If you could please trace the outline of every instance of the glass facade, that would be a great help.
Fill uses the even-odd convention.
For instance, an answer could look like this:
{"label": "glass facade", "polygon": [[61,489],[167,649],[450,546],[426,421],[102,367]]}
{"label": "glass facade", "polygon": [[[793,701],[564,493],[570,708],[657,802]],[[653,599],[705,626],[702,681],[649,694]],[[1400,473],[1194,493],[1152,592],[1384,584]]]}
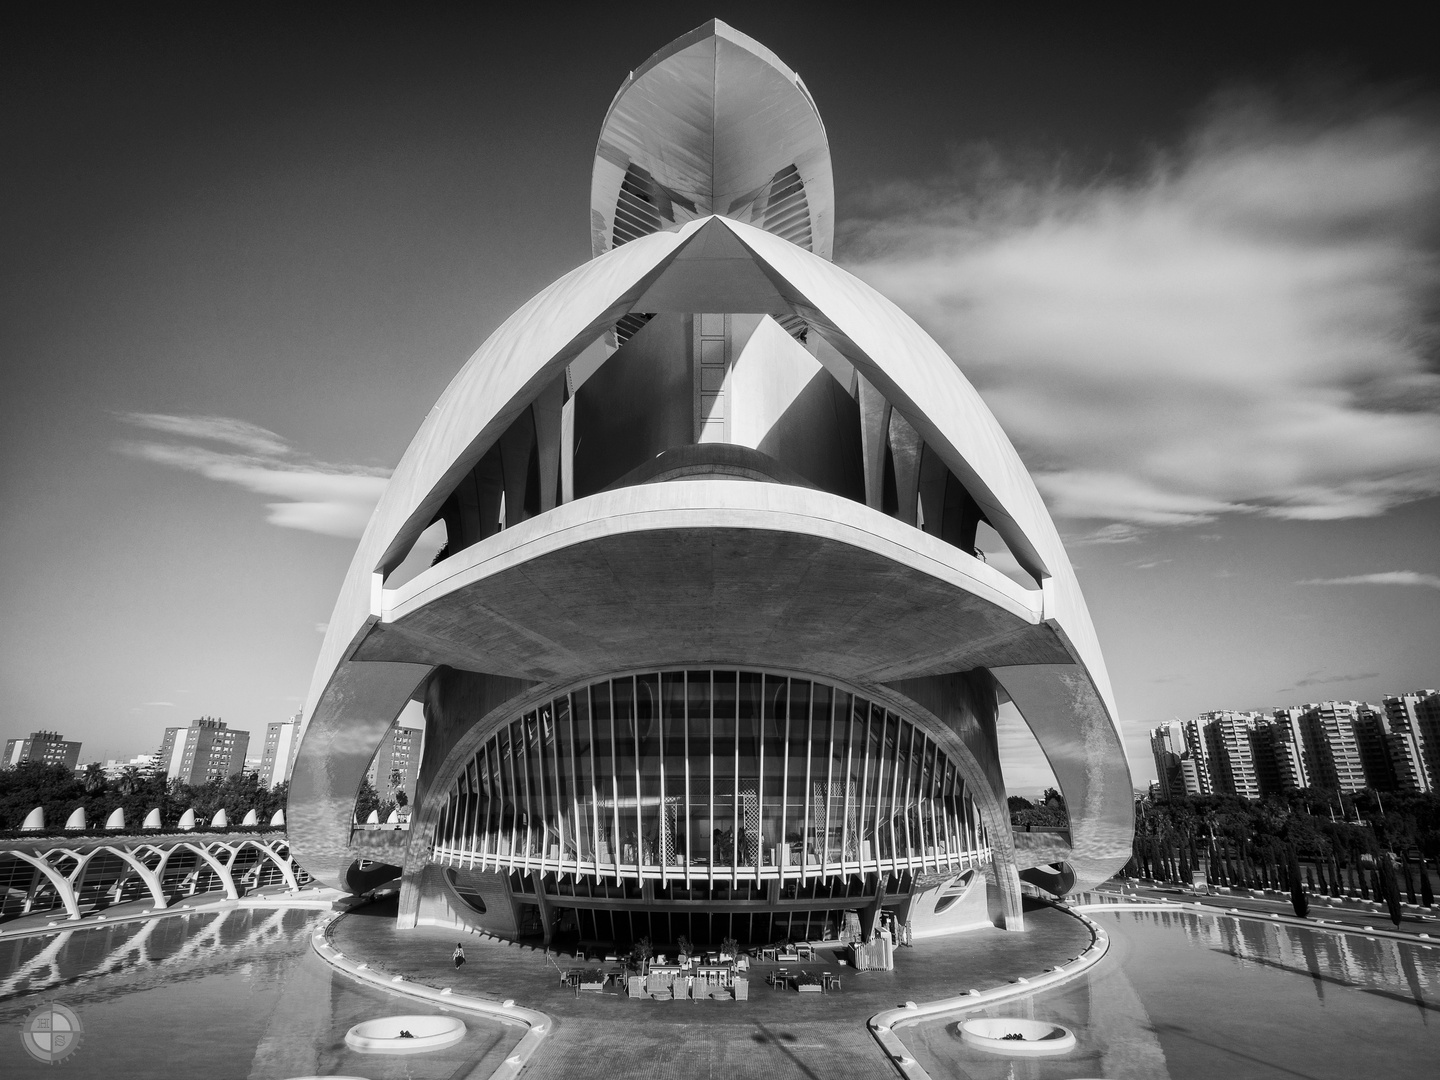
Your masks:
{"label": "glass facade", "polygon": [[958,769],[920,725],[839,685],[767,672],[729,669],[657,671],[608,679],[571,689],[501,725],[465,766],[441,807],[433,852],[435,863],[471,869],[671,883],[825,879],[913,871],[956,872],[990,860],[989,844]]}

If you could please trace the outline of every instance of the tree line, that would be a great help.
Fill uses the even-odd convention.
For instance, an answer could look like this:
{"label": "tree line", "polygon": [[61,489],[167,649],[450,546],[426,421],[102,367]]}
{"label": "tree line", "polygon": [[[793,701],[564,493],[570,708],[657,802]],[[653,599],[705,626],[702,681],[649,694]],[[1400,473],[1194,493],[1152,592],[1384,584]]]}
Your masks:
{"label": "tree line", "polygon": [[1210,885],[1291,892],[1298,912],[1308,905],[1305,895],[1347,896],[1387,903],[1396,919],[1402,897],[1410,903],[1433,904],[1432,866],[1440,873],[1440,798],[1432,794],[1378,794],[1366,791],[1348,797],[1324,792],[1297,791],[1257,802],[1226,794],[1138,803],[1133,853],[1125,875],[1189,885],[1195,872],[1203,870]]}
{"label": "tree line", "polygon": [[232,826],[238,825],[247,812],[255,809],[260,826],[267,826],[274,813],[286,805],[288,781],[267,790],[252,771],[195,785],[169,780],[162,774],[131,766],[108,778],[99,764],[92,764],[79,776],[65,766],[26,761],[0,771],[0,830],[18,830],[29,813],[38,806],[44,810],[47,833],[61,833],[66,820],[77,807],[85,808],[89,832],[102,833],[108,816],[117,808],[124,811],[127,832],[137,832],[151,808],[159,808],[164,829],[174,829],[186,809],[194,809],[198,825],[203,828],[219,809],[224,809]]}

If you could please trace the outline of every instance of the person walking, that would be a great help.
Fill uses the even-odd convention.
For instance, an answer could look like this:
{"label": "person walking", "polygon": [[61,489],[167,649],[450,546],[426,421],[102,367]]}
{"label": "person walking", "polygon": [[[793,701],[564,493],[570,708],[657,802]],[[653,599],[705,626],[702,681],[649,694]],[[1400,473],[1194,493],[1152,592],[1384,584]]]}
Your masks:
{"label": "person walking", "polygon": [[455,968],[458,969],[466,962],[466,959],[462,943],[457,943],[456,947],[452,955]]}

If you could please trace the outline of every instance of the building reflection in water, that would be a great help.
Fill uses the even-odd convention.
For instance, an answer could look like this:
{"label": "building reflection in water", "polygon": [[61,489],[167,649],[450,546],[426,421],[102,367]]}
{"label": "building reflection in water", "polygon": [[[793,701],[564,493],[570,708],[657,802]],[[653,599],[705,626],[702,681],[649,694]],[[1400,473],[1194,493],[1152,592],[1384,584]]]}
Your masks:
{"label": "building reflection in water", "polygon": [[[66,1000],[102,1000],[197,973],[236,968],[246,964],[276,964],[306,938],[319,913],[300,909],[232,909],[179,914],[110,926],[60,930],[56,934],[15,939],[0,943],[0,1002],[61,986],[74,987]],[[97,984],[87,992],[87,983]]]}

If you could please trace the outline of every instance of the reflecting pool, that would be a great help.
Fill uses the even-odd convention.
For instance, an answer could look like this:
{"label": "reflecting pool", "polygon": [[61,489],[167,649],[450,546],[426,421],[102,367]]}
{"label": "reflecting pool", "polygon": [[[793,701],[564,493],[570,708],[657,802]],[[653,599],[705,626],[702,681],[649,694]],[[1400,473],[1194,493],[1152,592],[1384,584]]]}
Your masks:
{"label": "reflecting pool", "polygon": [[[1111,953],[1075,983],[977,1014],[1052,1021],[1074,1030],[1079,1045],[1066,1055],[1030,1060],[989,1056],[960,1042],[955,1017],[899,1029],[902,1037],[935,1080],[1061,1080],[1078,1077],[1137,1080],[1332,1078],[1433,1075],[1440,1056],[1440,948],[1303,929],[1273,922],[1175,911],[1090,913],[1110,933]],[[457,1011],[470,1030],[457,1047],[412,1057],[363,1056],[345,1048],[344,1033],[354,1024],[387,1014],[443,1012],[348,980],[310,951],[309,937],[328,912],[231,908],[0,942],[0,1061],[5,1079],[43,1076],[278,1079],[316,1074],[423,1080],[489,1076],[517,1044],[523,1031]],[[675,1075],[725,1075],[727,1080],[893,1076],[861,1026],[869,1008],[847,997],[804,1002],[761,998],[713,1015],[652,1003],[566,999],[559,1028],[531,1064],[537,1076],[638,1075],[637,1048],[673,1044],[666,1061],[694,1050],[708,1067]],[[25,1018],[47,1001],[71,1009],[85,1029],[78,1050],[58,1066],[35,1061],[21,1047]],[[534,953],[515,953],[532,978],[546,966]],[[963,986],[965,961],[959,953],[942,966]],[[905,966],[935,967],[918,949],[903,951]],[[872,989],[898,985],[898,975],[879,973]],[[854,1050],[838,1065],[832,1048],[842,1044]]]}
{"label": "reflecting pool", "polygon": [[[354,983],[335,973],[310,950],[309,935],[330,914],[313,910],[232,908],[0,942],[0,1057],[7,1080],[32,1077],[217,1078],[269,1080],[317,1073],[425,1080],[466,1076],[478,1066],[487,1077],[519,1040],[522,1031],[456,1010],[469,1029],[465,1041],[447,1050],[405,1058],[355,1054],[344,1046],[344,1034],[352,1024],[386,1014],[443,1012]],[[56,1066],[35,1060],[22,1049],[22,1028],[33,1009],[54,1000],[77,1014],[84,1031],[76,1051]]]}
{"label": "reflecting pool", "polygon": [[1024,1060],[988,1055],[962,1043],[953,1017],[901,1029],[902,1037],[935,1080],[1043,1080],[1083,1076],[1122,1080],[1336,1078],[1433,1075],[1440,1056],[1440,950],[1383,939],[1325,933],[1257,920],[1173,912],[1092,912],[1091,917],[1111,934],[1111,953],[1086,977],[1052,992],[971,1014],[1050,1020],[1075,1030],[1078,1049],[1058,1058]]}

